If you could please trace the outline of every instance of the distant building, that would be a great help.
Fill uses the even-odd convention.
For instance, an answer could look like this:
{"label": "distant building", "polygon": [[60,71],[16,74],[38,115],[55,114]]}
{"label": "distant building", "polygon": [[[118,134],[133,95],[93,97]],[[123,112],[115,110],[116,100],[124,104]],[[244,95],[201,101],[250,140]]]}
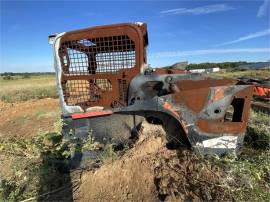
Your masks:
{"label": "distant building", "polygon": [[192,69],[190,70],[189,71],[189,72],[196,73],[205,73],[206,71],[206,69]]}
{"label": "distant building", "polygon": [[215,67],[215,68],[200,69],[193,69],[189,70],[189,72],[196,73],[208,73],[219,72],[220,70],[220,68],[219,67]]}
{"label": "distant building", "polygon": [[212,72],[219,72],[220,70],[220,68],[218,67],[214,67],[216,68],[212,68]]}
{"label": "distant building", "polygon": [[241,70],[249,70],[264,69],[269,69],[270,67],[270,62],[258,62],[254,63],[251,63],[240,65],[237,67],[236,68],[236,69]]}

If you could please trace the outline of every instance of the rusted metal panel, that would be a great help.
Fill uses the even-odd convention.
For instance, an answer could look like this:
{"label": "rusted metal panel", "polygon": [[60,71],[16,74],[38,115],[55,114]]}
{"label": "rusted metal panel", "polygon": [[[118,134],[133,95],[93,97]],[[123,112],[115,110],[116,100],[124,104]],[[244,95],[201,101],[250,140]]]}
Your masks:
{"label": "rusted metal panel", "polygon": [[155,68],[154,74],[160,75],[165,74],[184,74],[189,73],[187,72],[189,71],[180,69],[166,68],[157,68],[156,70]]}

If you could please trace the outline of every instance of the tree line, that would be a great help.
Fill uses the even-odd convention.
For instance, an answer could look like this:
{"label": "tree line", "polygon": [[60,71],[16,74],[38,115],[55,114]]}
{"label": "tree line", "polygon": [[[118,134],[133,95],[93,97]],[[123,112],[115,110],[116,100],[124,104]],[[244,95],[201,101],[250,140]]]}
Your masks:
{"label": "tree line", "polygon": [[5,73],[0,73],[0,76],[33,76],[48,75],[53,75],[56,73],[54,72],[24,72],[20,73],[8,72],[3,72]]}

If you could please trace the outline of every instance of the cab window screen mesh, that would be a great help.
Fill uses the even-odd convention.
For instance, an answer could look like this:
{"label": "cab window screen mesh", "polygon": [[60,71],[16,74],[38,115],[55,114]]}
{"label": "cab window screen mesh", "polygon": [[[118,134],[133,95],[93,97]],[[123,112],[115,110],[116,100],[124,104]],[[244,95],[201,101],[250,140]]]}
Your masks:
{"label": "cab window screen mesh", "polygon": [[89,81],[85,80],[68,80],[63,86],[65,101],[66,101],[68,105],[76,105],[81,103],[92,102],[96,101],[98,99],[94,97],[94,96],[90,94],[90,85]]}
{"label": "cab window screen mesh", "polygon": [[80,72],[83,73],[88,73],[88,58],[86,54],[82,52],[72,49],[68,48],[68,55],[70,63],[69,64],[69,74],[79,74]]}
{"label": "cab window screen mesh", "polygon": [[88,105],[92,103],[97,101],[100,97],[100,94],[104,91],[112,91],[112,86],[110,80],[106,79],[94,79],[92,80],[69,80],[63,84],[62,84],[64,92],[64,98],[68,105]]}
{"label": "cab window screen mesh", "polygon": [[108,91],[112,91],[112,86],[111,82],[107,79],[96,79],[94,80],[96,84],[101,90]]}
{"label": "cab window screen mesh", "polygon": [[69,75],[83,75],[101,73],[114,73],[122,69],[126,69],[135,67],[136,62],[135,47],[135,43],[126,35],[119,35],[121,36],[100,37],[96,38],[82,39],[74,41],[67,41],[62,43],[60,50],[60,55],[64,74]]}
{"label": "cab window screen mesh", "polygon": [[65,92],[64,96],[65,100],[68,105],[87,105],[97,101],[100,97],[100,94],[104,91],[111,91],[112,87],[111,82],[107,79],[96,79],[92,80],[69,80],[66,82],[62,84],[64,92]]}
{"label": "cab window screen mesh", "polygon": [[97,54],[96,57],[97,68],[96,72],[101,72],[99,73],[106,72],[116,72],[120,69],[131,68],[135,65],[135,51],[128,51],[124,52],[113,52]]}

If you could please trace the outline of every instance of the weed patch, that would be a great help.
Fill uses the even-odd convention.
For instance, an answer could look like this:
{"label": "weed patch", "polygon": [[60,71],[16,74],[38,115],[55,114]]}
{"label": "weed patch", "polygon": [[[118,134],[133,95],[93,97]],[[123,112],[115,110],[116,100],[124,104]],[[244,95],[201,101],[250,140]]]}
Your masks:
{"label": "weed patch", "polygon": [[212,75],[224,77],[231,78],[247,77],[254,78],[265,78],[270,77],[270,71],[268,70],[251,70],[243,71],[235,70],[231,70],[229,71],[223,71],[215,73],[210,74]]}
{"label": "weed patch", "polygon": [[212,164],[217,164],[221,168],[226,171],[227,175],[224,181],[224,185],[230,190],[232,196],[235,201],[268,201],[270,197],[269,191],[270,177],[270,150],[269,152],[270,137],[268,115],[258,112],[251,111],[251,114],[247,131],[244,142],[244,147],[240,153],[237,158],[228,156],[217,160],[212,161]]}
{"label": "weed patch", "polygon": [[27,75],[22,77],[18,76],[14,76],[10,77],[13,79],[5,79],[5,77],[0,77],[0,83],[1,87],[0,92],[0,100],[6,102],[11,102],[24,101],[32,99],[39,99],[51,97],[52,98],[57,97],[55,77],[51,75],[35,76],[31,76]]}
{"label": "weed patch", "polygon": [[5,138],[0,138],[0,154],[1,158],[13,158],[12,167],[2,168],[0,169],[11,169],[11,175],[0,176],[0,201],[18,201],[33,197],[37,197],[43,193],[49,192],[66,184],[69,177],[68,167],[64,166],[69,155],[68,150],[68,144],[62,141],[62,136],[59,130],[61,123],[56,123],[56,128],[54,133],[49,133],[43,134],[31,139]]}
{"label": "weed patch", "polygon": [[[41,134],[31,139],[16,138],[14,137],[0,139],[0,159],[7,160],[13,159],[10,167],[1,167],[0,170],[0,201],[18,201],[28,199],[41,200],[45,200],[49,201],[54,200],[71,200],[73,196],[72,187],[74,183],[71,182],[70,170],[72,165],[70,160],[76,153],[80,153],[83,151],[99,151],[97,162],[103,163],[114,160],[117,155],[114,151],[113,144],[103,145],[96,142],[91,138],[85,142],[75,139],[67,141],[62,139],[61,131],[63,122],[60,120],[55,123],[54,132]],[[1,169],[10,169],[9,175],[4,175],[5,171]],[[59,188],[66,193],[55,193]]]}
{"label": "weed patch", "polygon": [[247,133],[245,137],[245,145],[246,147],[250,147],[254,149],[261,150],[266,150],[270,149],[270,133],[269,116],[266,114],[260,112],[256,112],[252,110],[250,116],[249,123],[247,129]]}
{"label": "weed patch", "polygon": [[0,92],[0,97],[1,101],[7,102],[11,102],[26,101],[32,99],[54,98],[58,97],[57,96],[56,89],[53,85],[52,87],[40,88],[34,89],[36,88],[29,89],[15,90],[7,92],[4,93]]}

